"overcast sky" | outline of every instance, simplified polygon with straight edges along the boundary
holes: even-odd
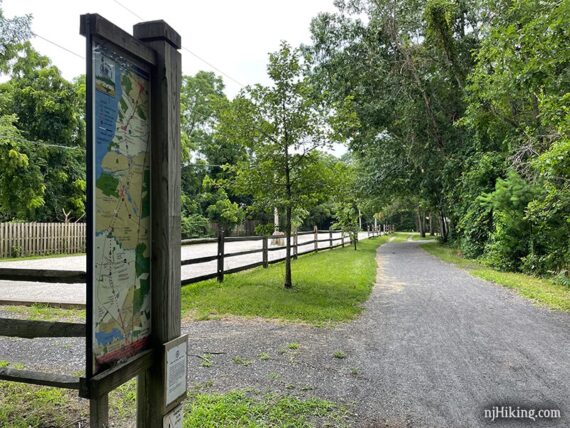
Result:
[[[157,1],[143,0],[102,0],[98,1],[84,0],[3,0],[2,7],[6,17],[27,14],[33,14],[32,28],[33,32],[80,55],[85,56],[85,40],[79,33],[79,15],[85,13],[98,13],[130,33],[134,24],[141,21],[135,14],[146,20],[163,19],[181,34],[183,46],[229,75],[242,84],[267,83],[266,68],[268,53],[277,50],[281,40],[286,40],[293,45],[310,41],[309,25],[312,18],[322,11],[334,11],[333,0],[194,0],[184,1],[162,0]],[[35,36],[32,42],[37,50],[52,59],[53,63],[59,67],[66,78],[70,79],[85,72],[85,61]],[[183,74],[193,74],[200,70],[209,70],[220,73],[182,49]],[[241,87],[224,75],[227,95],[233,97]]]

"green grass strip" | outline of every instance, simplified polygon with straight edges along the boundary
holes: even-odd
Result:
[[[366,301],[374,284],[376,273],[375,253],[378,246],[387,241],[386,237],[359,241],[357,252],[351,246],[301,256],[292,263],[293,289],[284,289],[284,263],[275,264],[266,269],[259,268],[226,276],[223,283],[219,284],[214,280],[205,281],[187,286],[182,289],[182,306],[183,316],[189,316],[196,320],[213,319],[228,315],[277,319],[321,325],[353,319],[362,311],[362,303]]]
[[[520,273],[504,272],[498,271],[474,260],[463,258],[461,254],[457,249],[441,245],[437,243],[427,243],[422,245],[423,249],[432,254],[447,262],[452,263],[466,270],[474,276],[500,285],[514,290],[519,294],[549,308],[563,311],[570,312],[570,288],[563,285],[557,284],[548,279],[535,277]]]
[[[287,395],[269,394],[261,395],[242,390],[237,390],[222,394],[213,393],[191,395],[186,404],[184,420],[184,428],[234,427],[303,427],[326,426],[342,427],[348,426],[345,419],[347,414],[346,409],[331,402],[317,398],[311,398],[303,399]]]

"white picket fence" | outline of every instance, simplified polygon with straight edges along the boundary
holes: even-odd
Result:
[[[26,256],[66,253],[80,253],[85,252],[86,223],[0,223],[0,258]]]

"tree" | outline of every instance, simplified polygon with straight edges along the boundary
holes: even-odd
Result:
[[[234,174],[223,165],[235,165],[237,161],[245,159],[245,149],[241,143],[226,137],[223,127],[223,118],[232,105],[224,93],[224,84],[222,78],[211,72],[199,71],[195,76],[183,76],[181,95],[181,129],[183,169],[182,174],[182,199],[184,232],[186,236],[206,235],[209,229],[208,219],[220,222],[227,231],[243,217],[241,207],[248,199],[233,194],[228,186],[223,185]],[[213,191],[207,184],[214,183],[221,188]]]
[[[482,257],[498,268],[542,274],[549,272],[567,271],[570,260],[570,225],[568,213],[570,209],[570,127],[569,68],[570,6],[569,2],[547,1],[542,2],[517,0],[500,6],[493,23],[486,28],[486,35],[476,56],[476,64],[468,80],[467,91],[468,108],[462,122],[476,136],[477,152],[470,157],[457,198],[482,201],[474,206],[460,205],[460,224],[465,236],[461,243],[468,254]]]
[[[10,62],[17,54],[20,49],[20,44],[29,38],[31,34],[31,16],[29,15],[9,19],[5,18],[0,7],[0,73],[5,73],[9,71],[10,67]]]
[[[230,200],[226,191],[219,183],[207,176],[204,179],[203,187],[204,191],[201,198],[206,207],[205,212],[210,220],[217,222],[221,229],[227,233],[236,225],[242,222],[245,216],[245,212],[237,203]]]
[[[16,120],[16,115],[1,115],[0,120],[0,171],[3,171],[0,175],[0,220],[27,219],[34,215],[37,209],[44,205],[45,186],[41,172],[38,166],[30,161],[30,152],[32,148],[32,144],[24,138],[14,124]]]
[[[454,1],[434,0],[423,3],[412,0],[397,2],[386,0],[374,1],[358,0],[347,2],[338,2],[339,10],[337,14],[322,14],[313,20],[311,28],[314,43],[306,48],[315,62],[313,76],[324,92],[337,100],[352,95],[358,116],[360,127],[350,145],[355,157],[361,161],[360,186],[387,205],[394,199],[413,196],[424,205],[439,212],[444,222],[449,216],[450,207],[446,198],[446,185],[454,182],[461,169],[451,169],[448,160],[465,146],[465,132],[454,125],[464,109],[463,92],[465,76],[472,64],[471,52],[477,45],[479,21],[472,2],[462,2],[458,7]]]
[[[274,85],[266,87],[258,85],[249,88],[238,97],[230,126],[236,136],[252,153],[248,161],[239,163],[236,169],[235,189],[240,193],[253,195],[256,204],[269,208],[276,207],[285,212],[286,253],[284,287],[292,288],[291,259],[291,236],[293,212],[297,207],[306,208],[316,202],[321,194],[327,191],[327,184],[330,176],[317,150],[326,147],[332,142],[338,140],[340,136],[331,125],[338,116],[328,109],[303,74],[303,65],[298,51],[283,41],[279,51],[271,54],[269,58],[268,73]]]
[[[224,93],[224,85],[222,79],[211,72],[200,71],[194,76],[183,76],[181,91],[181,109],[182,157],[183,161],[188,161],[193,151],[205,155],[211,165],[217,163],[207,155],[214,155],[213,143],[215,127],[221,110],[228,101]]]
[[[30,164],[41,171],[45,188],[42,205],[35,208],[33,216],[26,219],[38,221],[53,221],[68,217],[70,214],[77,219],[83,216],[86,186],[84,153],[85,141],[84,106],[82,95],[85,91],[85,79],[80,77],[73,84],[64,79],[57,67],[53,66],[47,57],[41,55],[33,49],[29,42],[25,42],[20,49],[22,54],[12,63],[12,75],[9,81],[0,85],[0,114],[13,114],[16,119],[13,123],[20,131],[22,136],[33,143],[28,144],[27,154]]]

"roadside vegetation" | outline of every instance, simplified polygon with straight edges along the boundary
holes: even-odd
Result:
[[[558,310],[570,312],[570,287],[562,284],[557,283],[552,279],[536,277],[520,273],[506,272],[498,271],[475,260],[464,258],[460,250],[447,246],[436,243],[426,243],[421,246],[429,253],[438,257],[444,261],[454,264],[466,270],[472,275],[495,283],[514,290],[519,294],[547,307]]]
[[[0,314],[6,314],[11,318],[15,318],[31,320],[50,321],[85,322],[86,316],[86,311],[83,309],[74,309],[60,308],[42,304],[34,304],[30,306],[12,305],[0,305]]]
[[[329,426],[342,427],[347,426],[348,412],[346,408],[316,397],[302,398],[293,396],[268,393],[264,394],[251,390],[236,390],[223,393],[203,392],[199,387],[189,391],[188,399],[184,402],[184,428],[219,427],[223,426],[242,427],[296,427]],[[0,426],[15,428],[32,428],[82,426],[88,421],[88,400],[78,398],[76,392],[55,388],[0,381]],[[134,380],[126,383],[111,393],[109,398],[110,410],[109,414],[111,426],[131,426],[136,414],[136,384]]]
[[[291,264],[296,278],[294,290],[283,289],[283,263],[272,265],[266,269],[261,268],[226,276],[222,285],[213,280],[206,281],[184,287],[182,291],[182,307],[183,317],[201,320],[233,315],[249,317],[259,317],[309,323],[315,325],[321,325],[353,319],[362,311],[362,305],[370,294],[376,274],[375,252],[377,247],[388,240],[387,236],[358,242],[358,251],[348,247],[301,256]]]

